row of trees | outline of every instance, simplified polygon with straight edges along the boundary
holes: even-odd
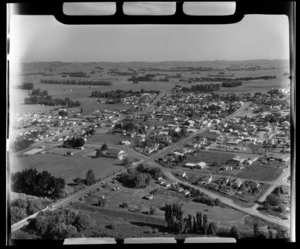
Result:
[[[242,84],[242,82],[240,81],[226,81],[224,82],[223,82],[221,86],[224,87],[235,87],[243,85]]]
[[[195,233],[207,235],[207,234],[214,235],[218,235],[219,229],[216,223],[208,221],[208,217],[205,213],[203,216],[201,212],[197,212],[195,217],[189,214],[187,217],[183,218],[183,214],[182,207],[178,202],[174,204],[165,204],[165,220],[167,223],[168,228],[179,233]],[[238,239],[240,237],[240,233],[237,227],[233,226],[230,231],[228,235]]]
[[[112,82],[108,81],[96,80],[82,80],[74,79],[70,80],[62,79],[52,79],[47,78],[43,79],[40,79],[41,84],[42,83],[49,84],[59,84],[76,85],[96,85],[107,86],[112,85]],[[72,76],[75,77],[80,77],[78,76]]]
[[[62,75],[68,75],[70,77],[90,77],[86,75],[88,74],[87,73],[81,72],[63,72]]]
[[[146,90],[142,89],[139,91],[134,91],[131,89],[127,91],[126,90],[116,89],[118,90],[113,90],[104,92],[98,91],[94,91],[92,92],[90,97],[104,98],[115,99],[119,99],[134,95],[137,95],[145,93],[159,93],[159,91],[151,90]]]
[[[193,85],[189,88],[185,87],[182,87],[182,91],[185,92],[202,93],[207,93],[215,91],[218,91],[220,89],[220,85],[218,84],[196,84],[198,85]]]
[[[57,98],[53,99],[51,95],[50,96],[46,90],[42,90],[38,88],[39,89],[35,89],[28,93],[29,97],[25,98],[24,100],[25,104],[41,104],[51,106],[60,105],[69,107],[73,107],[80,106],[81,104],[78,100],[74,101],[70,99],[67,97],[64,99]]]
[[[30,195],[47,197],[54,198],[58,198],[63,197],[64,193],[65,182],[63,178],[57,178],[51,175],[48,171],[44,171],[40,173],[35,169],[25,169],[21,171],[12,174],[12,190],[18,193],[24,193]]]

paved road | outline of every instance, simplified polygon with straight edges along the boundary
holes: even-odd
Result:
[[[153,108],[158,101],[165,95],[166,91],[167,90],[161,90],[159,94],[156,98],[150,105],[147,109],[147,111],[152,111]]]

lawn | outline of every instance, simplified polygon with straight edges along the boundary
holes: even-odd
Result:
[[[45,154],[38,154],[33,156],[25,157],[17,157],[11,153],[9,156],[9,163],[10,171],[13,172],[20,171],[24,169],[34,168],[41,172],[42,171],[47,171],[56,177],[61,177],[65,179],[66,183],[70,183],[74,181],[72,180],[77,177],[85,178],[86,172],[90,169],[94,171],[97,178],[104,177],[113,172],[123,169],[123,167],[119,165],[120,161],[116,159],[104,158],[94,158],[78,156],[82,153],[86,153],[89,151],[85,150],[83,151],[79,151],[72,157],[68,157],[56,154],[47,153]]]
[[[261,181],[272,181],[278,178],[282,172],[282,169],[277,168],[260,166],[256,165],[252,165],[254,166],[249,166],[242,170],[237,174],[237,177],[242,178],[251,179]]]

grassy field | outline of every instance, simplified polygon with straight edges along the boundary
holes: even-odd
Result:
[[[219,165],[225,164],[228,160],[232,159],[235,155],[235,154],[230,153],[214,152],[216,151],[212,152],[199,151],[199,152],[187,157],[187,161],[190,162],[197,162],[202,161],[208,164],[209,165],[214,162],[218,162]]]
[[[282,172],[282,169],[270,167],[258,166],[253,165],[253,166],[246,167],[245,169],[240,171],[241,172],[237,174],[237,177],[242,178],[251,179],[261,181],[272,181],[278,178]]]
[[[188,198],[171,190],[166,190],[154,195],[153,200],[147,200],[143,199],[144,196],[149,194],[154,188],[160,188],[165,189],[153,183],[144,189],[134,189],[121,186],[120,190],[115,191],[109,191],[113,186],[109,185],[106,189],[102,188],[94,196],[88,197],[81,203],[88,205],[97,206],[96,204],[99,196],[104,194],[106,197],[106,208],[112,209],[114,210],[119,208],[120,204],[126,202],[131,205],[140,205],[142,213],[147,214],[151,206],[155,206],[157,210],[156,214],[151,216],[157,218],[164,219],[164,211],[159,210],[167,204],[179,202],[183,204],[182,208],[185,216],[189,214],[195,215],[199,211],[207,215],[210,221],[216,222],[219,226],[226,227],[230,227],[235,224],[241,229],[248,232],[248,227],[244,225],[243,219],[245,215],[244,213],[228,207],[220,208],[222,207],[210,207],[205,204],[193,202]],[[121,217],[125,220],[126,213]],[[174,195],[168,193],[173,191]],[[125,211],[128,209],[119,209]]]
[[[90,138],[88,139],[88,143],[91,144],[101,144],[105,143],[115,145],[119,145],[121,141],[125,140],[129,140],[132,139],[128,136],[119,135],[98,133],[99,134],[96,134]]]
[[[56,177],[61,177],[65,179],[66,183],[71,183],[75,177],[80,177],[85,178],[86,172],[90,169],[94,171],[97,178],[104,177],[113,172],[122,169],[122,166],[119,165],[120,161],[116,159],[102,158],[98,158],[82,157],[81,153],[88,153],[88,151],[86,150],[75,153],[73,157],[69,157],[58,155],[57,149],[55,149],[53,155],[52,153],[40,154],[32,156],[26,157],[17,157],[13,155],[14,154],[9,155],[9,163],[10,171],[13,172],[20,171],[24,169],[34,168],[41,172],[45,170],[49,172]]]

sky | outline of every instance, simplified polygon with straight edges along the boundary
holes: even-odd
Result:
[[[57,61],[68,62],[117,62],[140,61],[194,61],[217,60],[240,60],[263,59],[289,59],[288,17],[281,15],[247,15],[239,23],[224,25],[100,25],[65,25],[60,23],[52,16],[22,16],[12,15],[11,20],[11,50],[9,59],[13,62]]]

